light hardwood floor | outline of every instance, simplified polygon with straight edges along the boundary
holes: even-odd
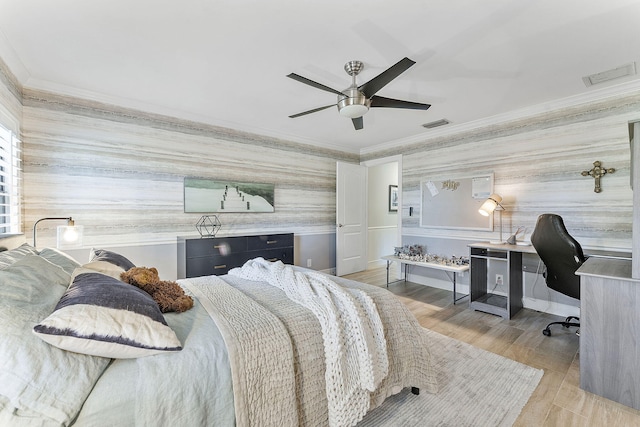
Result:
[[[519,426],[595,426],[599,427],[640,426],[640,412],[602,397],[586,392],[579,388],[579,337],[575,335],[575,328],[566,329],[560,326],[553,327],[551,337],[543,336],[542,331],[549,322],[561,320],[559,317],[527,309],[522,310],[510,320],[469,309],[467,299],[460,300],[456,305],[452,305],[452,292],[409,282],[390,283],[389,290],[399,297],[414,314],[422,326],[459,340],[545,371],[543,378],[514,425]],[[376,268],[344,277],[382,287],[386,285],[386,268]]]

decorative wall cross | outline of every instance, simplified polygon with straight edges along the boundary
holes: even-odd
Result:
[[[593,163],[594,167],[591,170],[587,171],[586,170],[581,172],[581,176],[592,176],[595,180],[595,185],[594,192],[599,193],[602,191],[600,181],[600,179],[608,173],[614,173],[616,168],[603,168],[600,161],[596,161]]]

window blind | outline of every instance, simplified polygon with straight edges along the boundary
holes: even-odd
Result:
[[[20,142],[16,135],[8,129],[0,124],[0,234],[17,234],[21,232],[20,228],[21,218],[20,194],[21,182],[21,159]]]

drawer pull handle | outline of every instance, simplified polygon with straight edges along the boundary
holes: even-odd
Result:
[[[273,244],[277,243],[277,240],[269,240],[265,243],[269,244]]]
[[[217,265],[213,267],[215,268],[213,269],[220,269],[228,267],[225,265]]]
[[[214,249],[219,249],[223,247],[225,245],[214,245]]]
[[[278,260],[278,258],[270,258],[272,259],[268,259],[267,261],[272,262],[274,262]]]

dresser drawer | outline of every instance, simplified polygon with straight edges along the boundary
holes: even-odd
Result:
[[[247,237],[248,251],[277,248],[288,247],[293,247],[294,243],[293,234],[273,234],[271,235],[249,236]]]
[[[255,257],[253,252],[248,252],[250,259],[257,257],[261,257],[269,261],[274,261],[279,260],[286,264],[293,264],[293,248],[289,247],[290,248],[280,248],[265,250],[259,252],[255,251]]]
[[[207,256],[226,255],[243,252],[247,251],[247,237],[241,237],[215,238],[191,239],[186,241],[186,258],[190,258]]]
[[[230,269],[242,266],[247,259],[246,252],[229,256],[216,256],[192,258],[186,260],[186,266],[188,274],[187,277],[196,277],[208,275],[222,275],[227,273]]]
[[[279,234],[199,238],[178,238],[177,252],[178,262],[177,268],[178,278],[186,278],[210,275],[223,275],[233,268],[242,266],[247,260],[259,257],[269,260],[279,260],[286,264],[294,264],[294,233],[279,233]]]

